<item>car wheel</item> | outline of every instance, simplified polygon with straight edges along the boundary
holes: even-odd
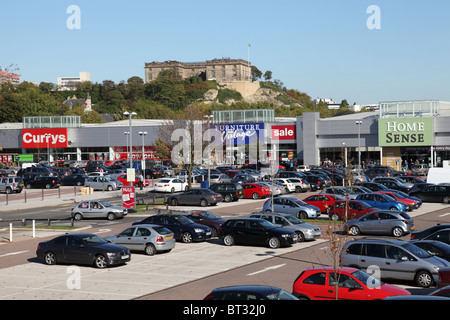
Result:
[[[231,195],[228,194],[224,196],[224,201],[227,202],[231,202],[232,198],[231,199]]]
[[[268,242],[268,244],[270,248],[275,249],[279,248],[281,244],[279,239],[276,237],[271,237]]]
[[[349,229],[349,234],[353,236],[356,236],[360,234],[360,229],[356,226],[351,226]]]
[[[94,260],[94,265],[96,268],[100,268],[100,269],[108,267],[107,266],[107,260],[105,256],[101,255],[97,255]]]
[[[404,235],[404,233],[402,229],[403,228],[398,227],[394,227],[392,231],[393,236],[396,237],[400,237]]]
[[[76,184],[77,186],[81,186],[82,184],[82,182],[77,182]]]
[[[107,219],[110,221],[112,221],[116,219],[116,215],[113,213],[108,213],[107,215]]]
[[[31,189],[31,184],[27,184],[26,187],[27,189]]]
[[[191,234],[188,232],[184,232],[181,237],[182,242],[185,243],[191,243],[193,242],[193,238]]]
[[[200,206],[205,207],[209,204],[208,203],[206,199],[201,199],[200,204]]]
[[[56,257],[54,253],[52,252],[47,252],[45,255],[44,260],[47,265],[55,265],[56,263]]]
[[[173,186],[171,189],[171,193],[174,193],[175,192],[175,188]]]
[[[255,199],[255,200],[260,198],[260,195],[259,194],[255,192],[254,194],[253,192],[252,198]]]
[[[148,255],[153,255],[157,252],[155,246],[152,244],[147,244],[145,248],[145,254]]]
[[[83,217],[81,213],[75,213],[73,217],[75,219],[73,220],[79,221],[83,219]]]
[[[298,214],[298,218],[302,220],[307,218],[307,213],[303,211],[300,211]]]
[[[331,216],[331,220],[334,221],[339,221],[340,219],[339,215],[335,213],[334,212]]]
[[[224,236],[223,241],[226,246],[230,246],[234,245],[235,241],[233,236],[229,234],[228,234]]]
[[[175,199],[171,199],[170,203],[171,203],[172,206],[177,206],[178,205],[178,201]]]
[[[450,197],[446,196],[443,198],[443,202],[446,204],[449,204],[450,202]]]
[[[297,231],[298,242],[303,242],[305,241],[305,237],[303,233],[298,231],[298,233]]]
[[[12,193],[12,189],[10,188],[6,188],[5,192],[7,193],[5,194],[11,194]]]
[[[216,237],[218,236],[218,232],[217,228],[213,227],[211,227],[211,235],[212,237]]]
[[[302,188],[299,186],[298,185],[295,189],[296,194],[297,193],[299,193],[303,192]]]
[[[397,211],[397,208],[393,206],[393,207],[390,208],[390,210],[395,211]]]
[[[432,275],[427,271],[420,271],[416,274],[415,279],[415,281],[420,287],[427,288],[431,286],[434,282]]]
[[[46,189],[50,189],[51,187],[51,185],[50,184],[46,184],[45,187]]]
[[[110,185],[108,185],[107,190],[108,191],[112,191],[113,189],[114,188]]]

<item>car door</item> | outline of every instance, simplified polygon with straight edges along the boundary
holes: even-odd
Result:
[[[374,212],[367,215],[360,219],[361,224],[360,222],[359,226],[362,233],[379,233],[380,226],[379,225],[380,223],[379,216],[378,212]]]
[[[92,255],[89,251],[88,247],[80,238],[69,236],[67,239],[67,243],[64,249],[64,256],[66,261],[70,263],[85,264],[89,264],[92,260]]]
[[[365,298],[364,290],[361,284],[354,278],[350,275],[341,273],[328,272],[328,288],[325,293],[328,299],[335,299],[336,297],[335,291],[337,287],[338,292],[337,296],[338,300],[360,300]]]
[[[104,217],[105,215],[103,212],[104,207],[99,202],[95,201],[91,201],[90,203],[89,210],[89,218],[95,218]]]
[[[408,252],[397,246],[390,245],[386,245],[386,257],[383,262],[380,266],[382,273],[381,273],[384,278],[390,278],[397,279],[410,280],[414,279],[417,269],[418,264],[416,259],[410,254]]]
[[[267,230],[261,226],[261,224],[257,221],[252,221],[247,221],[248,228],[245,230],[247,239],[249,243],[257,245],[265,245],[267,240]]]
[[[191,204],[192,199],[194,196],[194,190],[189,190],[185,192],[177,197],[178,203],[181,204]]]
[[[145,227],[140,227],[138,226],[136,231],[132,237],[131,240],[131,244],[133,249],[135,250],[139,250],[141,251],[145,249],[146,244],[150,242],[150,237],[151,239],[152,234],[150,229]]]
[[[113,242],[116,244],[124,246],[130,249],[131,250],[136,250],[136,249],[133,243],[133,235],[134,235],[137,228],[138,227],[134,226],[129,228],[128,228],[121,232],[122,233],[117,234]]]

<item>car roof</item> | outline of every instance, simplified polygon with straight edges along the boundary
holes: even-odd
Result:
[[[243,285],[241,286],[237,285],[235,286],[229,286],[216,288],[212,291],[216,293],[223,291],[249,291],[268,292],[272,292],[275,290],[277,291],[281,289],[273,286],[257,285]]]
[[[279,212],[254,212],[249,215],[254,215],[258,214],[262,215],[277,216],[291,216],[291,214]]]
[[[334,271],[335,269],[333,266],[316,266],[304,270],[307,271],[321,271],[319,270],[328,271]],[[339,266],[336,270],[342,271],[344,272],[351,273],[356,271],[359,270],[359,269],[352,267]]]
[[[406,241],[393,239],[379,239],[365,238],[361,238],[359,239],[353,239],[347,242],[347,244],[355,243],[360,242],[374,243],[387,244],[391,244],[402,245],[409,242]]]

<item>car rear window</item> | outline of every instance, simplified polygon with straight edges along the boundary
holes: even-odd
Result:
[[[153,227],[154,230],[161,235],[165,235],[173,233],[168,229],[164,227]]]

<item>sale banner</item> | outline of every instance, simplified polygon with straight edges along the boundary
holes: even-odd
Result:
[[[133,208],[133,210],[136,206],[135,201],[135,187],[130,186],[124,186],[122,189],[122,206],[125,208]]]

